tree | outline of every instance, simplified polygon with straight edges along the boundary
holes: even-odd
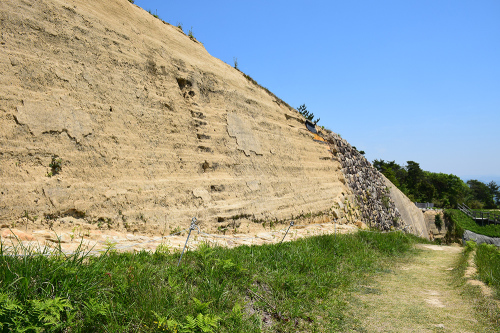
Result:
[[[314,117],[314,114],[309,112],[305,104],[301,104],[296,110],[308,120],[311,121],[313,121]],[[317,118],[313,123],[316,125],[320,120],[320,118]]]
[[[493,196],[495,200],[496,205],[499,206],[500,206],[500,185],[496,184],[496,182],[492,181],[487,185],[490,190],[490,192]]]
[[[473,197],[473,201],[477,201],[484,205],[484,208],[496,208],[495,203],[493,199],[494,196],[488,186],[480,181],[476,180],[468,180],[467,183],[472,192]]]
[[[395,165],[395,161],[386,163],[384,160],[374,160],[373,162],[373,166],[380,172],[398,188],[400,188],[400,183],[397,177],[395,170],[392,168],[390,163],[394,163]]]
[[[419,164],[413,161],[408,161],[405,167],[398,165],[395,161],[387,162],[383,160],[373,160],[373,166],[382,173],[399,189],[412,200],[417,201],[434,203],[437,207],[450,208],[455,208],[458,203],[463,203],[474,198],[471,190],[467,184],[463,182],[460,178],[452,174],[436,173],[424,171],[420,168]]]
[[[433,184],[427,179],[424,180],[419,182],[418,185],[416,195],[417,199],[418,198],[419,202],[433,202],[433,200],[436,196],[436,190]]]
[[[414,190],[415,191],[418,187],[419,183],[423,181],[424,175],[424,171],[420,168],[419,163],[412,161],[407,161],[407,165],[405,169],[406,169],[408,174],[407,177],[406,184],[410,190]]]

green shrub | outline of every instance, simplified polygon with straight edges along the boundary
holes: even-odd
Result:
[[[468,206],[472,209],[482,209],[484,206],[485,205],[481,202],[477,200],[472,200],[467,202]]]
[[[387,196],[383,196],[382,199],[383,206],[387,209],[391,208],[390,207],[390,198]]]
[[[439,231],[442,229],[443,223],[442,219],[440,214],[436,214],[435,217],[434,221],[436,226]]]
[[[476,242],[472,241],[466,241],[466,248],[468,249],[472,249],[472,250],[476,248],[477,245]]]
[[[0,328],[4,331],[9,331],[24,332],[27,327],[36,332],[56,332],[64,327],[62,320],[71,320],[74,318],[69,314],[73,308],[68,299],[57,297],[53,298],[47,298],[42,300],[32,299],[23,304],[8,294],[0,292]]]
[[[313,121],[314,117],[314,114],[309,112],[305,104],[301,104],[297,109],[298,112],[302,115],[308,120],[313,122],[316,125],[320,120],[320,118],[317,118],[317,119]]]
[[[148,13],[151,14],[153,17],[158,18],[160,17],[158,16],[156,11],[154,14],[149,8]]]

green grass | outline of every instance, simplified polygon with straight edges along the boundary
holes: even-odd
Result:
[[[489,252],[491,249],[489,245],[483,244],[478,246],[472,241],[468,241],[462,253],[457,262],[453,271],[453,284],[456,289],[465,299],[465,301],[471,302],[474,306],[475,310],[483,317],[500,327],[500,309],[496,301],[484,295],[478,286],[467,283],[468,278],[464,277],[466,271],[469,265],[469,257],[475,253],[475,262],[478,273],[481,279],[481,272],[488,268],[491,268],[491,261],[484,262],[485,250]],[[499,265],[497,261],[496,268],[498,273]],[[497,300],[500,295],[497,288]]]
[[[483,244],[478,245],[476,253],[475,261],[479,278],[484,282],[494,288],[497,294],[500,298],[500,253],[499,249],[495,246],[490,244]]]
[[[492,237],[500,237],[500,225],[495,225],[493,224],[482,226],[478,224],[471,218],[464,213],[459,210],[455,209],[446,209],[445,211],[446,225],[448,233],[447,237],[457,239],[461,239],[463,234],[464,230],[469,230],[476,233]]]
[[[307,238],[279,245],[241,246],[233,249],[205,246],[185,254],[179,268],[177,264],[180,254],[166,252],[164,246],[155,252],[120,253],[109,251],[98,256],[91,256],[80,249],[70,256],[60,252],[50,256],[35,253],[29,249],[16,248],[23,256],[8,256],[2,246],[0,253],[0,332],[32,327],[31,332],[150,332],[183,330],[187,332],[254,332],[269,331],[292,332],[323,332],[341,331],[347,321],[346,314],[351,290],[374,274],[385,270],[396,260],[408,256],[418,238],[397,232],[385,234],[365,232],[352,235],[330,235]]]

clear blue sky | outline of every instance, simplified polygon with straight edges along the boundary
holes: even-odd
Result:
[[[322,120],[318,123],[341,135],[360,150],[364,150],[368,159],[394,160],[402,165],[411,160],[419,162],[423,170],[455,174],[467,180],[472,177],[500,181],[500,0],[413,0],[283,1],[168,1],[136,0],[135,4],[158,15],[161,19],[172,24],[182,23],[185,32],[192,28],[193,34],[213,56],[233,65],[233,58],[237,57],[239,68],[295,108],[302,104]]]

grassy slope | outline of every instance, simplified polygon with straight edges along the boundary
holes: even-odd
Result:
[[[342,331],[349,295],[352,288],[396,259],[407,255],[416,241],[415,237],[398,233],[385,234],[362,232],[354,235],[322,236],[309,238],[279,245],[255,246],[243,246],[233,249],[204,247],[186,254],[180,267],[176,266],[179,255],[160,250],[154,253],[109,253],[96,257],[89,257],[82,253],[67,257],[34,255],[23,257],[9,257],[0,252],[0,321],[3,325],[3,331],[16,326],[45,326],[51,331],[61,331],[70,326],[72,332],[82,331],[86,332],[105,331],[117,332],[134,331],[168,331],[167,326],[194,326],[212,328],[217,332],[258,332],[262,330],[299,331]]]
[[[477,224],[474,220],[459,210],[453,209],[446,209],[445,212],[445,217],[453,223],[447,226],[448,228],[448,232],[452,234],[452,236],[461,239],[464,230],[469,230],[474,232],[480,234],[492,237],[500,237],[500,225],[489,225],[481,226]]]

